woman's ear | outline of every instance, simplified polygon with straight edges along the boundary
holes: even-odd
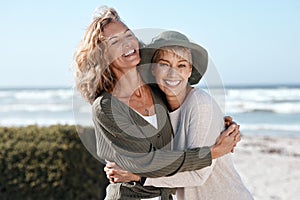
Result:
[[[151,72],[154,77],[155,75],[155,65],[153,64],[151,64]]]
[[[193,67],[194,66],[190,65],[189,76],[188,77],[190,78],[192,74]]]

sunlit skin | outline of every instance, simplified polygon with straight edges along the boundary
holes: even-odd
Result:
[[[158,57],[153,65],[152,72],[156,79],[156,81],[160,88],[165,94],[169,104],[172,110],[176,109],[181,105],[185,98],[187,94],[192,88],[188,85],[188,80],[191,75],[192,71],[192,67],[186,56],[188,54],[179,56],[173,53],[174,52],[165,51],[162,56]]]
[[[150,90],[142,81],[135,67],[140,63],[139,47],[139,43],[137,39],[131,30],[120,21],[113,21],[108,24],[104,27],[103,34],[105,38],[107,45],[107,52],[108,58],[110,62],[110,67],[116,77],[117,82],[114,88],[109,91],[121,101],[138,112],[143,115],[154,115],[155,113],[153,102]]]
[[[130,29],[129,29],[122,23],[118,21],[114,21],[105,26],[103,31],[105,39],[107,43],[108,49],[108,55],[110,63],[111,68],[117,76],[125,73],[129,70],[136,67],[140,61],[139,50],[139,45],[138,41],[135,36]]]

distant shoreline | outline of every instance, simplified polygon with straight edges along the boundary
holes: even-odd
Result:
[[[275,83],[273,84],[269,83],[251,84],[246,84],[242,83],[240,84],[224,84],[224,88],[227,89],[243,89],[252,88],[250,89],[259,88],[269,89],[276,88],[300,88],[300,83]],[[74,88],[73,84],[72,86],[0,86],[0,90],[41,90],[68,89],[74,89]],[[203,85],[199,84],[201,85],[196,85],[201,87]],[[209,87],[214,87],[212,86],[211,86]]]

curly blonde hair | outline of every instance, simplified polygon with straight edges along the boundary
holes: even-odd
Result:
[[[119,16],[117,12],[113,8],[103,7],[100,9],[96,10],[92,23],[88,27],[79,45],[76,49],[74,54],[74,58],[73,62],[75,67],[75,72],[74,76],[76,87],[85,100],[92,104],[95,99],[100,95],[101,91],[108,91],[114,87],[116,82],[115,75],[110,69],[108,60],[106,56],[107,52],[107,45],[103,33],[103,28],[108,24],[114,21],[121,21]]]

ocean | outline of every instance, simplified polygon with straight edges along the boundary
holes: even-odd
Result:
[[[226,115],[232,116],[236,122],[240,124],[242,134],[259,135],[284,135],[300,137],[300,85],[291,85],[287,86],[275,85],[270,86],[225,86],[226,102]],[[75,124],[92,125],[91,112],[91,107],[88,103],[84,102],[80,96],[74,93],[74,88],[0,88],[0,126],[24,126],[34,124],[42,126],[46,126],[54,124]]]

